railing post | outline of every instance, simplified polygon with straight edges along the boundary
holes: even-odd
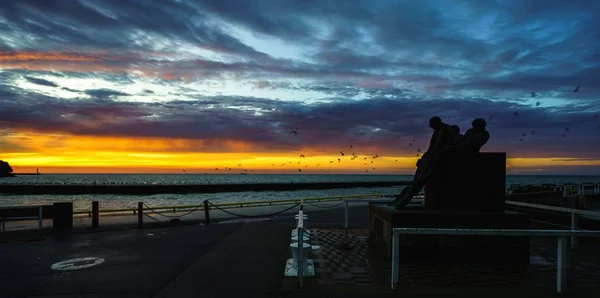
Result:
[[[143,202],[138,202],[138,229],[142,229],[143,225]]]
[[[99,202],[97,201],[93,201],[92,204],[92,228],[97,228],[99,224]]]
[[[344,225],[345,229],[348,229],[349,221],[349,204],[348,200],[345,200],[345,221]]]
[[[576,213],[572,212],[571,215],[571,230],[574,231],[578,229],[578,216]],[[571,249],[577,249],[578,239],[576,235],[572,235],[571,238]]]
[[[203,204],[204,204],[205,221],[205,224],[210,224],[210,220],[209,207],[208,200],[204,200]]]
[[[303,278],[304,272],[303,273],[304,266],[303,268],[304,262],[304,245],[303,241],[304,231],[303,225],[299,225],[297,234],[298,242],[298,260],[297,264],[298,284],[298,288],[302,288],[303,286]],[[301,223],[301,221],[298,222]],[[301,217],[300,220],[302,219]]]
[[[556,282],[557,280],[556,289],[558,293],[562,293],[565,291],[567,278],[567,236],[559,236],[557,243],[557,275]]]
[[[394,229],[392,229],[392,261],[391,284],[391,288],[392,290],[396,289],[396,286],[398,282],[399,276],[399,246],[400,236],[398,232]]]
[[[43,225],[43,206],[40,206],[38,210],[39,224],[39,228],[42,229]]]

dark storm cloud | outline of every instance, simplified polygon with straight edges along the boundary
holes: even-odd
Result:
[[[88,90],[84,91],[84,93],[91,96],[100,97],[122,96],[126,96],[130,95],[128,94],[114,90],[106,89],[95,89],[91,90]]]
[[[227,139],[251,142],[259,146],[257,150],[290,149],[309,144],[317,149],[344,148],[351,142],[360,153],[361,147],[378,148],[380,153],[403,152],[409,154],[416,154],[416,148],[425,149],[431,132],[427,127],[427,119],[433,115],[440,115],[448,124],[458,124],[464,132],[469,128],[472,119],[479,117],[487,118],[492,137],[487,149],[511,152],[516,148],[522,156],[536,156],[540,150],[549,153],[571,152],[571,156],[592,158],[600,156],[595,149],[600,145],[600,139],[594,134],[600,121],[587,111],[587,106],[574,105],[562,108],[560,112],[512,103],[491,101],[481,98],[464,98],[446,99],[433,105],[428,100],[373,98],[368,100],[342,101],[306,105],[301,102],[287,102],[262,98],[217,96],[204,98],[193,101],[175,101],[160,103],[119,102],[109,99],[83,99],[75,101],[64,101],[22,91],[10,98],[0,97],[0,121],[4,127],[17,130],[25,128],[45,132],[56,132],[82,135],[200,139]],[[298,137],[292,138],[289,133],[292,129],[298,131]],[[412,148],[407,145],[414,139],[418,140]],[[571,131],[563,133],[567,126]]]
[[[24,78],[28,81],[35,84],[45,86],[54,87],[58,87],[58,85],[56,83],[43,79],[26,76]]]

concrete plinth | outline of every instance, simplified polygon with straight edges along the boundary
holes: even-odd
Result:
[[[498,152],[485,152],[469,157],[464,157],[449,155],[443,155],[432,175],[429,179],[425,188],[425,206],[429,209],[459,211],[503,212],[505,207],[506,161],[506,153]]]
[[[508,211],[502,212],[461,212],[438,210],[431,210],[421,207],[408,208],[400,210],[395,210],[379,203],[369,203],[370,221],[369,233],[370,241],[376,241],[371,245],[378,255],[386,259],[391,259],[392,236],[391,238],[392,228],[443,228],[466,229],[529,229],[530,218],[528,214]],[[518,236],[472,236],[436,235],[400,235],[400,260],[415,260],[420,262],[429,260],[439,262],[493,262],[529,264],[529,238]]]

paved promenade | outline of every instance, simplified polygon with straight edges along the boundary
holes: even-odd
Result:
[[[104,225],[96,231],[79,225],[70,233],[58,233],[51,230],[14,231],[0,234],[0,297],[197,297],[418,297],[454,294],[458,297],[482,297],[532,296],[528,291],[510,292],[499,290],[476,290],[468,288],[411,287],[392,293],[387,285],[353,286],[317,285],[313,279],[307,279],[305,289],[297,290],[293,279],[283,278],[284,261],[290,257],[289,244],[290,231],[294,226],[293,216],[297,209],[267,220],[263,219],[232,220],[228,217],[209,225],[197,224],[202,219],[183,220],[179,223],[159,222],[139,230],[130,224]],[[343,208],[326,209],[313,207],[307,210],[309,228],[325,231],[339,231],[343,224]],[[364,205],[350,209],[351,229],[366,229],[368,222],[368,212]],[[89,268],[73,271],[60,270],[78,265]],[[55,270],[50,267],[58,262],[76,258],[86,258],[55,265]],[[539,297],[554,297],[550,290]],[[588,297],[597,297],[597,289]],[[586,297],[580,291],[575,297]],[[282,210],[283,206],[277,206],[273,211]],[[250,212],[245,209],[239,209],[235,212]]]

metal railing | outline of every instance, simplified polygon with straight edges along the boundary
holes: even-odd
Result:
[[[569,183],[560,185],[551,185],[547,188],[551,188],[555,192],[562,192],[563,197],[567,197],[575,195],[596,195],[600,194],[600,183],[589,183],[573,184]],[[522,187],[535,186],[539,185],[529,185],[513,184],[506,190],[508,194],[512,194],[516,191],[519,191]],[[542,187],[541,192],[545,191]],[[523,192],[526,194],[527,192]]]
[[[38,209],[38,214],[37,216],[15,217],[10,216],[4,217],[0,217],[0,221],[2,222],[1,227],[2,225],[2,232],[6,231],[5,230],[5,222],[8,220],[25,220],[38,219],[38,224],[40,229],[42,229],[43,217],[43,206],[7,206],[5,207],[0,207],[0,210],[5,209],[3,210],[24,209]]]
[[[578,230],[578,216],[582,215],[596,218],[600,218],[600,212],[585,210],[576,209],[561,207],[545,205],[528,203],[512,201],[505,201],[506,204],[514,206],[526,207],[530,208],[560,212],[571,213],[571,231]],[[571,239],[571,248],[573,249],[577,248],[578,241],[577,240],[577,235],[573,235]]]
[[[568,250],[566,246],[569,236],[600,237],[600,231],[544,230],[501,229],[448,229],[426,228],[394,228],[392,234],[392,268],[391,289],[395,289],[399,279],[399,246],[401,234],[424,235],[446,235],[493,236],[546,236],[557,237],[557,267],[556,292],[563,293],[566,287],[567,258]]]
[[[298,204],[302,200],[310,202],[341,201],[345,199],[360,198],[370,198],[368,197],[376,198],[385,196],[380,194],[362,194],[360,195],[355,195],[335,196],[311,198],[299,199],[269,200],[244,202],[238,202],[215,204],[212,205],[225,209],[232,208],[258,207],[284,205],[289,204]],[[176,212],[179,211],[186,211],[190,209],[200,208],[197,210],[203,210],[204,206],[201,204],[194,205],[163,206],[153,207],[153,210],[160,210]],[[137,208],[123,208],[119,209],[103,209],[98,212],[102,213],[131,213],[136,214],[138,210]],[[75,215],[87,215],[91,218],[92,210],[79,210],[72,213]]]

